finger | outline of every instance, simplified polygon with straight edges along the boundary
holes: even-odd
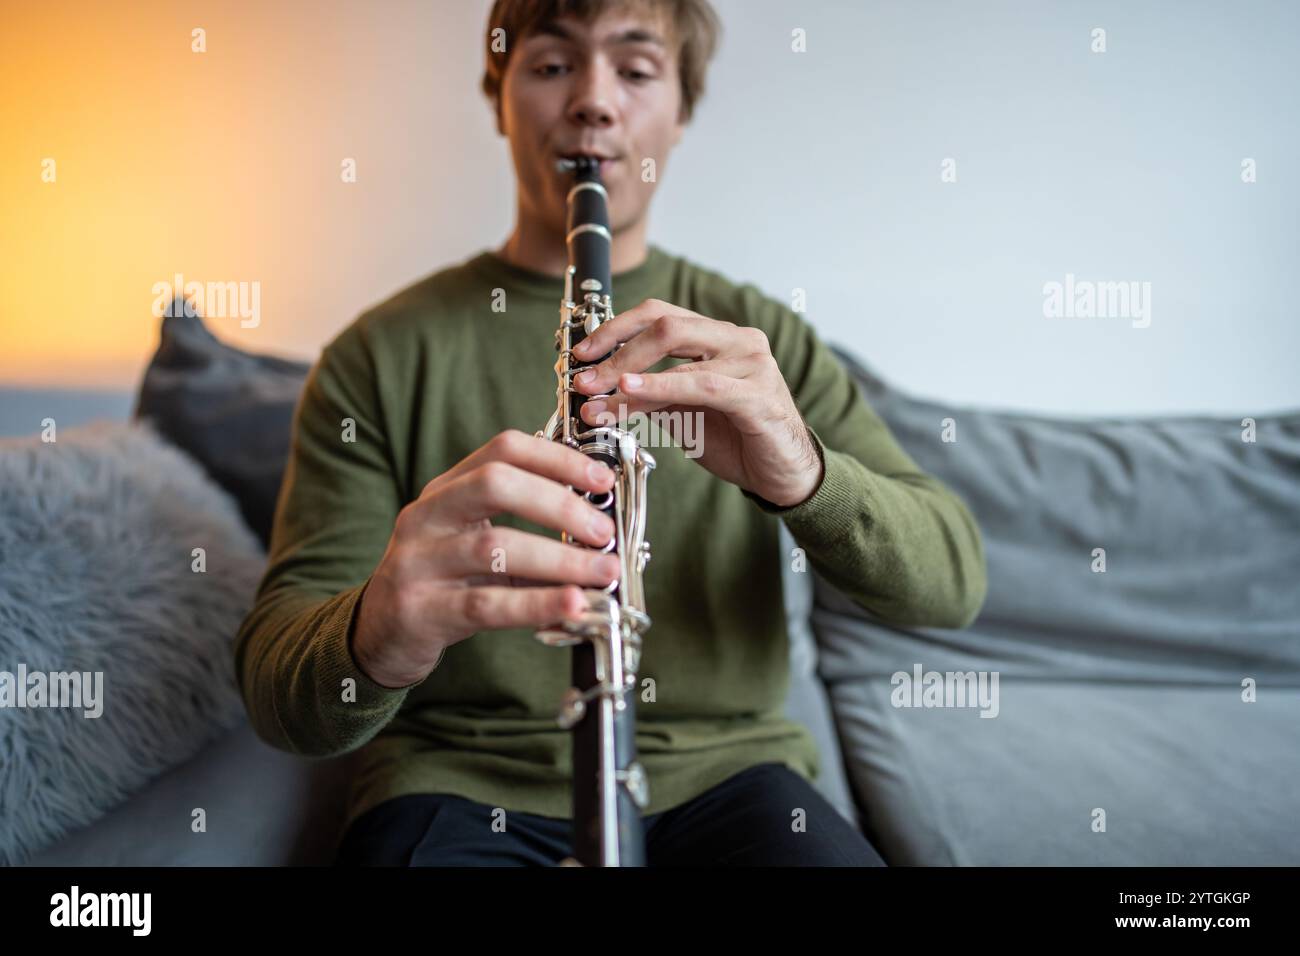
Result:
[[[582,547],[513,528],[493,527],[486,529],[432,539],[428,545],[426,573],[432,577],[466,578],[476,574],[483,583],[501,585],[516,577],[536,583],[570,583],[586,587],[603,588],[620,577],[621,565],[618,556],[601,550]]]
[[[492,461],[439,487],[434,494],[420,499],[411,507],[415,520],[434,529],[459,528],[469,523],[504,514],[511,514],[545,527],[564,532],[589,545],[599,547],[605,545],[615,532],[612,520],[580,495],[556,481],[530,472],[510,463],[498,460]]]
[[[769,400],[765,392],[754,385],[754,380],[736,378],[713,371],[702,371],[691,374],[674,374],[662,373],[641,375],[639,384],[634,388],[625,376],[620,386],[630,401],[639,405],[661,407],[668,404],[676,404],[716,410],[740,422],[765,421]]]
[[[520,588],[551,587],[557,582],[536,580],[518,575],[489,572],[485,574],[473,574],[465,576],[462,580],[464,584],[472,586],[506,586]]]
[[[659,319],[667,315],[677,315],[703,317],[699,314],[653,297],[645,300],[611,319],[573,348],[574,354],[580,359],[591,361],[600,358],[612,350],[621,342],[626,342]]]
[[[682,363],[664,372],[642,374],[643,386],[632,391],[621,388],[612,392],[608,399],[596,399],[581,406],[580,415],[583,421],[594,425],[615,424],[620,416],[657,410],[676,403],[673,399],[655,397],[644,388],[644,381],[662,376],[691,375],[710,373],[737,379],[746,379],[762,375],[768,371],[769,360],[756,354],[723,358],[699,362]]]
[[[475,586],[507,586],[520,588],[553,587],[556,582],[547,582],[520,577],[513,575],[486,574],[466,576],[463,580],[466,585]]]
[[[739,355],[758,351],[757,335],[765,337],[759,330],[701,316],[689,315],[669,315],[660,319],[627,341],[608,358],[574,377],[574,387],[583,394],[593,395],[610,390],[624,373],[642,373],[666,357],[693,358],[704,361],[718,357]]]
[[[471,632],[493,629],[516,628],[540,628],[565,619],[577,619],[587,609],[587,599],[575,584],[561,587],[533,588],[515,588],[500,586],[482,586],[459,589],[449,603],[448,614],[452,619],[451,623]]]
[[[493,461],[504,462],[563,484],[590,491],[603,492],[612,487],[614,478],[612,470],[583,453],[560,442],[530,434],[516,429],[508,429],[499,433],[479,448],[428,483],[421,494],[430,493]]]

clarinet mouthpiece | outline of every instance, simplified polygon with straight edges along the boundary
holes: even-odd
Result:
[[[584,155],[573,157],[561,157],[556,160],[555,169],[560,172],[578,172],[598,176],[600,171],[600,161],[597,157]]]

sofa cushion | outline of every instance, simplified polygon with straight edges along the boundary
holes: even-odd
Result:
[[[1282,795],[1300,789],[1300,768],[1285,742],[1300,715],[1300,587],[1300,412],[1254,416],[1256,442],[1244,442],[1241,416],[1069,419],[949,406],[906,396],[842,350],[837,350],[869,402],[916,461],[966,500],[980,525],[989,567],[989,595],[979,619],[966,631],[890,627],[817,581],[814,628],[857,798],[892,863],[1300,863],[1300,823]],[[911,674],[921,671],[999,674],[997,717],[983,718],[977,708],[895,707],[893,674]],[[1092,814],[1105,809],[1110,828],[1094,833]],[[944,442],[945,418],[955,427],[955,441]]]
[[[141,423],[104,423],[55,431],[50,443],[37,438],[0,440],[0,671],[0,765],[0,864],[15,863],[68,831],[97,819],[160,774],[190,758],[240,720],[243,706],[235,681],[231,640],[252,602],[265,557],[230,500],[195,464]],[[18,684],[31,692],[40,686],[37,674],[89,675],[83,706],[14,706]],[[154,833],[189,834],[191,807],[177,808],[178,817],[154,820]]]
[[[272,748],[259,738],[244,719],[198,755],[147,784],[139,793],[90,825],[76,831],[25,861],[28,866],[315,866],[331,864],[343,819],[349,778],[355,770],[352,756],[312,761]],[[189,816],[195,806],[205,809],[207,831],[195,833],[189,826]]]
[[[849,822],[859,826],[858,817],[846,776],[843,755],[838,741],[826,686],[817,675],[817,649],[810,622],[814,595],[813,574],[793,571],[789,557],[796,543],[783,523],[779,529],[782,569],[783,596],[790,649],[790,680],[785,716],[807,728],[817,746],[819,765],[814,785],[820,794]]]
[[[248,352],[218,341],[199,318],[179,309],[162,320],[159,346],[145,373],[134,416],[149,420],[160,433],[200,462],[208,473],[235,498],[248,525],[257,534],[264,547],[268,544],[278,493],[289,450],[293,412],[311,364]]]

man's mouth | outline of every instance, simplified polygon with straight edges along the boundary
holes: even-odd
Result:
[[[620,161],[620,157],[598,152],[574,151],[557,153],[557,167],[566,172],[572,169],[572,163],[583,157],[588,157],[599,161],[599,169],[602,177],[606,175],[613,165]]]

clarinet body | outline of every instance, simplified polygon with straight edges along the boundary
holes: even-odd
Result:
[[[635,704],[642,637],[651,623],[644,606],[642,574],[651,554],[645,538],[647,477],[656,464],[632,433],[609,424],[589,426],[579,416],[580,405],[592,399],[573,389],[572,379],[577,373],[608,358],[612,351],[583,365],[570,350],[613,316],[611,281],[612,236],[609,229],[607,195],[600,179],[598,160],[561,160],[561,168],[574,171],[574,181],[567,198],[567,246],[569,257],[556,339],[557,407],[540,436],[562,442],[609,466],[616,473],[613,489],[603,495],[579,492],[612,519],[617,530],[604,550],[620,557],[620,577],[604,589],[586,589],[587,607],[580,619],[537,631],[535,638],[551,646],[572,648],[572,684],[563,697],[558,723],[572,732],[574,856],[564,864],[590,866],[645,866],[642,812],[648,802],[648,782],[635,751]],[[565,534],[563,541],[586,547]]]

